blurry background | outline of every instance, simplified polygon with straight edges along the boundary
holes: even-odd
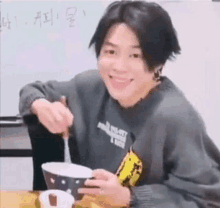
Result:
[[[1,8],[0,23],[1,46],[0,73],[1,84],[0,99],[0,129],[1,133],[0,146],[0,189],[7,190],[28,190],[32,189],[32,180],[33,174],[31,152],[31,147],[26,128],[20,121],[15,119],[18,115],[19,90],[26,84],[38,80],[45,81],[54,79],[59,80],[68,80],[76,74],[85,70],[96,68],[96,60],[95,55],[92,49],[88,49],[89,42],[105,9],[113,0],[105,1],[4,1],[0,4]],[[163,74],[171,78],[176,85],[184,92],[186,96],[201,115],[205,122],[207,129],[209,135],[220,150],[220,141],[218,132],[220,112],[219,108],[220,104],[220,84],[219,80],[220,76],[220,55],[219,51],[220,41],[220,2],[207,0],[193,1],[177,1],[157,1],[170,15],[177,32],[182,50],[182,54],[178,56],[175,61],[167,63],[164,69]]]

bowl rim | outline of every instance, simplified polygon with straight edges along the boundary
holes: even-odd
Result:
[[[92,172],[93,170],[91,168],[81,165],[73,163],[57,162],[45,162],[47,163],[43,163],[41,166],[42,170],[52,174],[61,176],[73,178],[75,179],[90,178],[92,177]],[[78,176],[76,177],[70,174],[68,175],[69,174],[65,174],[61,172],[62,173],[57,173],[47,169],[48,164],[49,165],[53,165],[51,164],[60,164],[68,166],[75,166],[75,167],[77,166],[85,170],[86,171],[90,171],[90,175],[89,175],[85,177],[80,177]]]

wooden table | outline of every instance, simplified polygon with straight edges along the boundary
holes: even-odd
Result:
[[[0,208],[40,208],[40,204],[38,198],[41,192],[42,191],[0,191]],[[81,201],[76,201],[75,205],[73,205],[73,208],[110,208],[114,207],[107,202],[105,197],[102,197],[96,198],[86,195],[88,196],[84,197]],[[99,201],[99,206],[97,205],[96,201]]]
[[[40,193],[40,191],[32,192],[34,191],[0,191],[0,207],[3,208],[40,208],[40,205],[37,199]]]

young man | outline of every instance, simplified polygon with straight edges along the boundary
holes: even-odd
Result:
[[[45,83],[37,82],[29,84],[20,91],[20,112],[22,116],[36,114],[40,122],[53,134],[59,134],[63,132],[69,127],[72,135],[69,140],[70,149],[78,149],[80,159],[79,163],[94,169],[93,174],[94,179],[85,181],[87,186],[95,186],[99,188],[86,188],[77,190],[82,193],[108,196],[115,205],[139,207],[178,208],[220,207],[220,154],[207,135],[202,119],[186,99],[181,91],[166,77],[160,75],[163,67],[167,60],[180,53],[180,48],[177,37],[168,13],[155,3],[148,3],[144,1],[124,1],[112,3],[107,9],[99,24],[89,46],[94,44],[97,58],[97,70],[92,70],[79,74],[69,81],[65,82],[49,81]],[[59,101],[61,96],[66,96],[68,103],[68,109]]]

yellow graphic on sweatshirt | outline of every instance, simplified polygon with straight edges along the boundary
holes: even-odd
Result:
[[[117,172],[118,173],[116,173],[120,183],[124,186],[134,186],[138,180],[142,172],[143,168],[142,162],[139,158],[132,150],[132,148],[131,147],[129,151],[123,160]]]
[[[132,150],[132,148],[131,147],[129,151],[126,155],[122,161],[121,165],[120,165],[116,174],[120,183],[124,186],[134,186],[140,177],[141,174],[143,169],[142,161],[139,158]],[[88,195],[84,195],[84,196],[80,203],[78,203],[76,207],[79,208],[88,208],[86,207],[95,208],[111,208],[114,204],[114,202],[112,206],[112,203],[111,198],[109,198],[105,196],[94,195],[86,194]]]

